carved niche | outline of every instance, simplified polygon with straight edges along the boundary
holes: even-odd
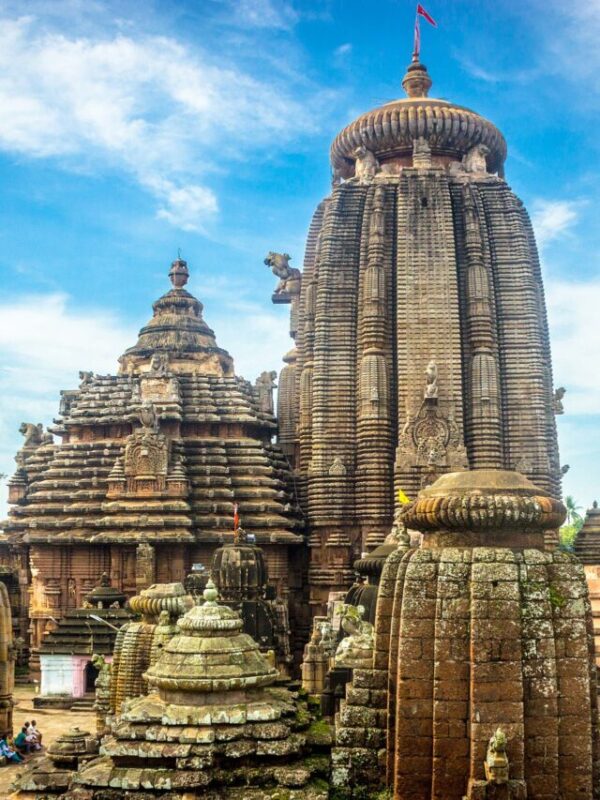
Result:
[[[434,397],[423,401],[417,414],[413,419],[409,416],[399,438],[398,457],[404,467],[420,467],[435,475],[449,469],[459,470],[468,468],[467,454],[458,427],[450,414],[443,414]]]

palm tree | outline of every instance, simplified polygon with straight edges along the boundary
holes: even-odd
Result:
[[[569,495],[565,497],[565,505],[567,512],[566,523],[569,525],[579,525],[583,523],[583,518],[579,512],[582,510],[582,506],[577,505],[577,502],[573,496]]]

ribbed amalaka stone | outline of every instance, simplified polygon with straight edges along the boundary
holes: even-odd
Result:
[[[399,561],[391,554],[381,580],[395,576],[392,605],[387,602],[391,591],[382,585],[376,619],[373,670],[367,677],[386,675],[387,782],[396,800],[456,800],[497,797],[483,770],[489,740],[499,727],[506,737],[510,775],[503,797],[554,800],[559,797],[591,797],[598,784],[597,692],[590,604],[582,566],[571,554],[544,550],[544,531],[558,526],[565,516],[562,505],[518,473],[496,469],[447,474],[422,491],[402,515],[406,525],[424,533],[422,548],[408,550]],[[352,752],[341,750],[346,769],[353,769]],[[362,675],[357,685],[368,683]]]
[[[63,439],[57,444],[36,425],[22,425],[25,443],[19,454],[13,506],[5,529],[12,548],[24,547],[26,568],[23,597],[32,619],[31,645],[37,650],[45,634],[64,613],[79,608],[100,574],[108,572],[117,590],[129,597],[156,582],[182,581],[193,564],[201,563],[208,569],[214,549],[233,538],[231,520],[237,502],[245,528],[263,548],[278,597],[284,595],[298,613],[294,645],[299,654],[303,645],[303,571],[301,558],[289,558],[302,544],[302,524],[292,491],[290,469],[281,448],[271,442],[276,429],[269,384],[253,385],[235,375],[231,356],[217,345],[214,334],[203,319],[203,305],[184,288],[188,275],[187,263],[178,258],[170,269],[172,288],[154,304],[152,319],[141,329],[138,341],[121,356],[119,374],[102,376],[82,371],[80,388],[62,393],[60,415],[53,432]]]
[[[193,598],[186,593],[182,584],[157,584],[149,587],[130,599],[129,604],[134,613],[141,616],[141,620],[130,621],[120,629],[116,637],[110,675],[108,695],[108,718],[119,714],[124,703],[128,698],[135,697],[146,693],[148,687],[144,676],[146,671],[158,658],[164,646],[177,632],[175,621],[195,604]]]
[[[212,582],[207,584],[202,605],[193,607],[178,621],[177,632],[145,675],[151,693],[127,702],[110,735],[102,741],[101,757],[77,772],[66,798],[81,800],[92,798],[145,798],[171,792],[179,797],[238,798],[274,798],[286,795],[299,798],[326,798],[328,793],[323,776],[323,763],[303,759],[310,754],[310,718],[305,705],[287,689],[274,686],[278,673],[260,652],[257,643],[243,631],[243,622],[234,610],[216,602],[217,592]]]
[[[432,83],[423,64],[412,63],[404,83],[409,95],[360,116],[339,134],[330,149],[335,181],[331,195],[320,205],[311,224],[302,279],[297,332],[297,392],[292,404],[286,377],[285,403],[280,407],[280,425],[286,442],[297,441],[299,451],[293,463],[309,525],[311,595],[316,613],[323,613],[328,593],[343,590],[351,563],[364,549],[379,545],[391,528],[397,489],[411,498],[445,472],[465,469],[497,468],[518,470],[554,496],[560,496],[560,472],[553,403],[552,373],[542,281],[535,242],[527,212],[503,178],[506,143],[497,127],[471,110],[426,95]],[[343,524],[349,545],[341,551],[334,571],[324,544]]]

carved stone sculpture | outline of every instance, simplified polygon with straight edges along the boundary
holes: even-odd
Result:
[[[506,752],[507,740],[505,733],[498,727],[489,741],[484,765],[486,781],[498,785],[504,784],[508,782],[509,774],[509,764]]]
[[[379,163],[373,152],[361,144],[354,150],[353,154],[355,161],[355,178],[361,183],[371,183],[379,170]]]
[[[426,377],[426,384],[424,394],[425,399],[438,399],[438,384],[437,380],[438,376],[438,368],[433,358],[428,364],[425,371]]]
[[[426,138],[424,137],[418,137],[413,142],[413,154],[412,165],[416,168],[426,168],[431,167],[432,163],[431,148]]]
[[[275,295],[296,295],[300,293],[301,279],[301,275],[300,270],[290,267],[289,263],[291,256],[286,253],[278,253],[270,251],[265,258],[264,262],[280,280],[275,290]]]
[[[486,177],[488,174],[487,161],[490,151],[486,145],[482,144],[478,144],[473,147],[465,154],[460,162],[454,161],[450,163],[448,169],[451,176],[457,179],[466,179]]]
[[[371,666],[372,659],[374,630],[372,624],[367,622],[363,619],[365,608],[361,606],[343,604],[341,624],[345,635],[338,646],[335,655],[335,667],[362,668]]]
[[[487,158],[490,154],[490,150],[485,144],[477,144],[468,151],[463,160],[464,165],[466,172],[476,174],[487,174]]]
[[[565,387],[560,387],[555,390],[553,397],[553,406],[555,415],[560,415],[564,414],[563,398],[564,398],[566,391]]]
[[[277,371],[263,371],[255,382],[258,395],[259,406],[261,411],[267,414],[274,414],[273,393],[276,386]]]
[[[168,374],[169,368],[169,357],[167,353],[155,353],[150,360],[150,364],[149,375],[156,376],[164,376]]]
[[[20,426],[19,431],[24,437],[23,448],[35,447],[42,443],[43,437],[43,423],[36,424],[23,422]]]

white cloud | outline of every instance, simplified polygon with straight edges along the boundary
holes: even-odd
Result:
[[[541,249],[551,241],[565,234],[576,222],[578,218],[578,208],[581,204],[577,201],[562,201],[538,199],[533,202],[532,209],[532,222],[535,232],[538,245]]]
[[[233,0],[230,5],[231,22],[242,27],[269,28],[288,30],[298,21],[299,15],[291,5],[280,0],[273,2],[269,0]]]
[[[133,178],[157,197],[160,217],[186,229],[197,229],[218,210],[215,195],[206,184],[208,173],[227,168],[230,163],[258,149],[284,146],[291,138],[314,130],[314,115],[305,113],[304,103],[292,97],[288,89],[279,89],[274,75],[262,82],[228,64],[221,67],[213,57],[168,37],[101,33],[91,37],[52,31],[39,18],[24,16],[17,19],[0,18],[0,149],[32,158],[52,158],[69,167],[87,170],[119,170]],[[258,15],[262,6],[267,20],[269,3],[242,2],[245,16]],[[271,14],[283,13],[273,5]]]
[[[349,55],[352,51],[353,48],[351,43],[345,43],[335,48],[334,52],[334,56],[338,58],[342,58]]]
[[[105,309],[74,308],[65,294],[53,293],[45,295],[25,295],[0,302],[0,434],[0,473],[12,474],[14,467],[13,457],[21,443],[17,428],[22,421],[49,424],[58,411],[60,389],[77,387],[79,369],[88,369],[101,373],[114,372],[117,366],[117,358],[136,338],[136,330]],[[3,515],[2,503],[5,499],[5,493],[0,491],[0,520]]]
[[[565,409],[568,414],[600,414],[600,370],[596,367],[600,350],[600,327],[598,323],[598,310],[600,306],[600,278],[593,280],[580,282],[548,279],[546,283],[546,294],[551,334],[554,379],[557,386],[566,386]]]

